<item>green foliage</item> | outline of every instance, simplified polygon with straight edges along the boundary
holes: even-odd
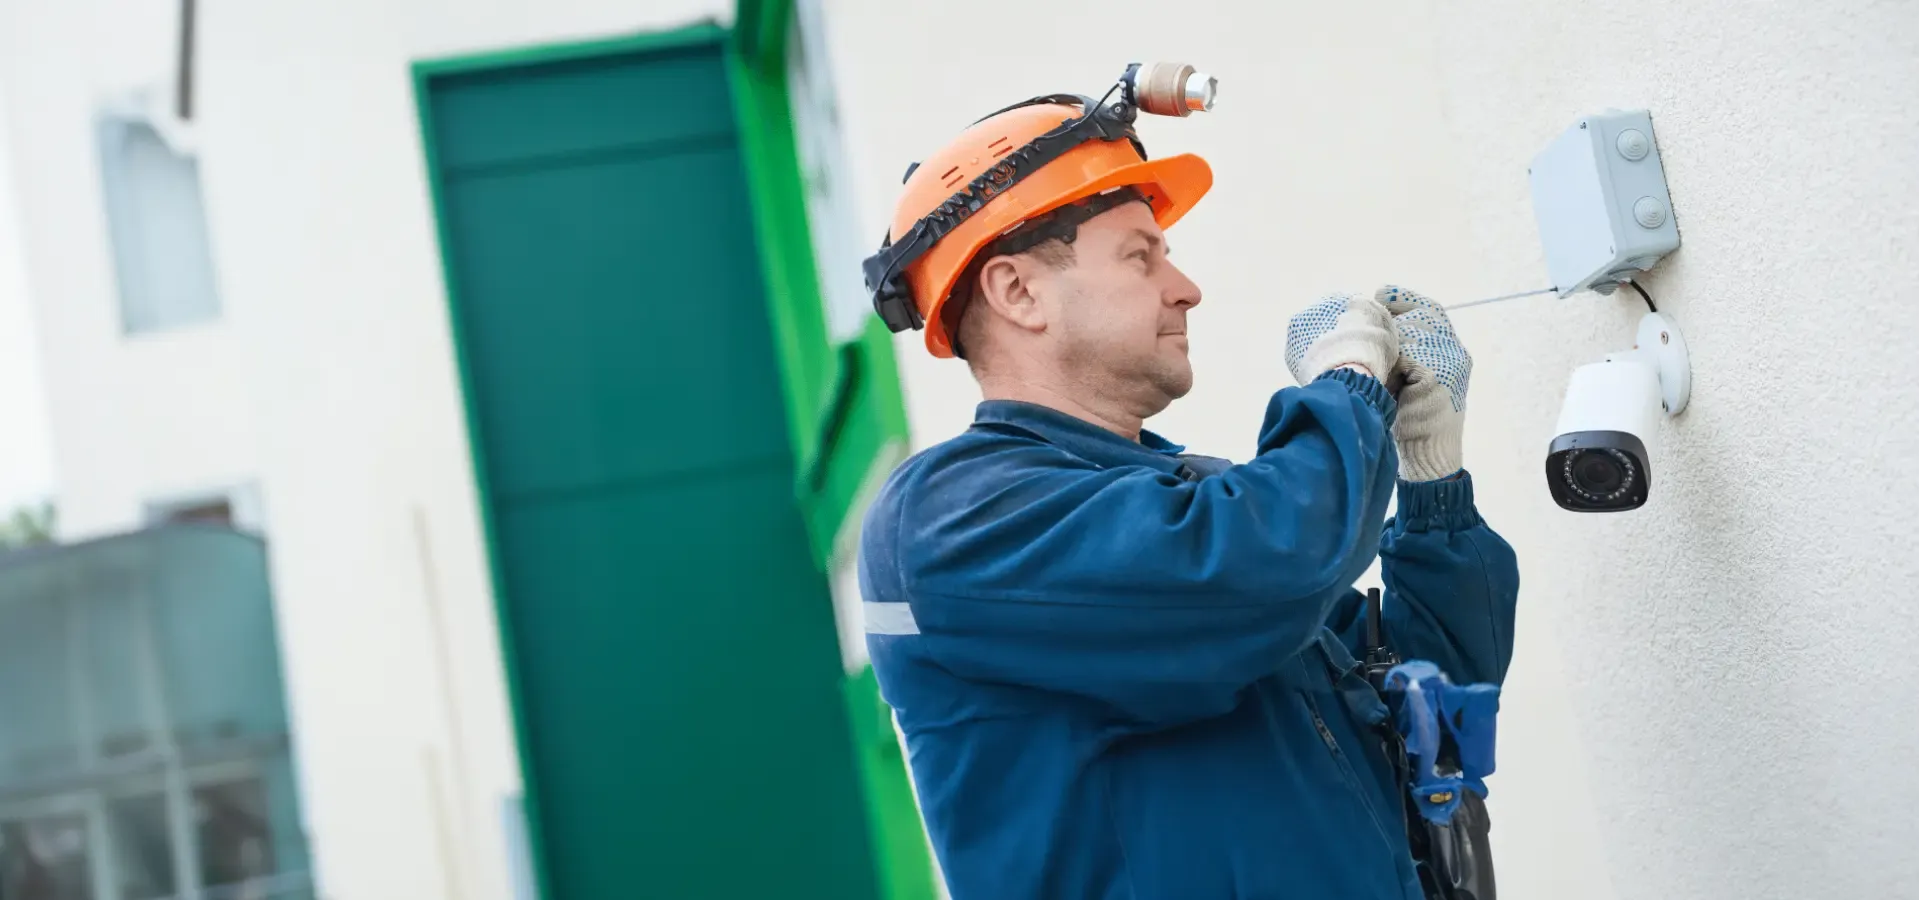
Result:
[[[43,501],[36,505],[23,506],[16,509],[4,520],[0,520],[0,551],[16,549],[39,544],[53,544],[56,518],[56,509],[51,501]]]

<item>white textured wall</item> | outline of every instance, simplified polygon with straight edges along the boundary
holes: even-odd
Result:
[[[1919,897],[1919,855],[1902,823],[1919,797],[1919,774],[1904,762],[1919,750],[1919,719],[1903,714],[1919,681],[1919,561],[1906,522],[1919,498],[1919,390],[1907,362],[1919,319],[1910,291],[1919,236],[1919,9],[1914,3],[1533,3],[1505,0],[1433,19],[1443,62],[1436,73],[1472,238],[1470,254],[1496,282],[1523,284],[1535,271],[1524,188],[1505,161],[1523,156],[1576,109],[1609,103],[1652,109],[1684,246],[1644,282],[1688,334],[1695,378],[1692,407],[1662,431],[1653,503],[1639,514],[1571,519],[1550,506],[1535,470],[1568,368],[1622,342],[1637,312],[1629,301],[1583,298],[1472,312],[1482,364],[1472,449],[1478,466],[1503,473],[1486,486],[1487,504],[1529,532],[1519,537],[1531,621],[1551,627],[1565,650],[1566,689],[1595,777],[1596,812],[1619,897]]]
[[[47,409],[40,373],[41,368],[20,248],[19,220],[13,200],[10,154],[4,138],[0,138],[0,422],[6,436],[0,443],[0,510],[12,510],[19,504],[40,501],[54,490],[55,478]],[[0,123],[6,120],[5,84],[0,82]]]
[[[1130,60],[1185,58],[1223,79],[1217,111],[1185,121],[1147,120],[1141,129],[1154,154],[1199,150],[1216,167],[1216,192],[1172,232],[1180,263],[1208,291],[1191,324],[1198,388],[1153,425],[1200,450],[1248,456],[1266,394],[1289,381],[1279,355],[1287,316],[1325,290],[1399,281],[1454,303],[1546,284],[1524,178],[1528,158],[1581,113],[1611,105],[1651,108],[1685,245],[1645,281],[1692,344],[1694,405],[1660,433],[1653,501],[1637,513],[1576,518],[1550,503],[1542,461],[1570,370],[1628,345],[1640,309],[1623,297],[1540,298],[1460,313],[1455,321],[1477,358],[1467,449],[1485,513],[1518,548],[1525,582],[1492,800],[1502,895],[1513,898],[1747,898],[1909,896],[1919,893],[1919,859],[1901,821],[1919,797],[1919,721],[1907,713],[1919,676],[1919,562],[1905,521],[1919,496],[1919,391],[1906,369],[1919,317],[1910,286],[1919,223],[1919,5],[1909,3],[1397,2],[1366,4],[1196,2],[1182,11],[1137,0],[907,4],[837,0],[831,9],[850,151],[865,169],[866,231],[882,230],[903,169],[978,116],[1019,98],[1060,90],[1098,93]],[[977,396],[960,363],[930,360],[910,337],[900,344],[917,444],[931,443],[965,426]]]
[[[103,93],[146,83],[166,91],[176,33],[172,0],[0,1],[0,75],[10,99],[6,128],[54,430],[64,525],[70,538],[136,526],[148,498],[254,480],[263,501],[306,818],[322,886],[330,900],[500,900],[507,896],[508,863],[498,803],[518,782],[464,432],[409,66],[416,59],[677,26],[699,17],[730,17],[726,0],[666,2],[461,0],[350,0],[201,3],[196,80],[202,174],[225,315],[216,324],[130,340],[120,336],[90,116]]]

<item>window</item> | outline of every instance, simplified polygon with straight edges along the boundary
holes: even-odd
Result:
[[[204,882],[209,885],[230,885],[255,883],[272,877],[277,870],[273,854],[274,837],[266,787],[258,778],[201,785],[194,790],[194,810],[198,825],[197,841]]]
[[[212,320],[219,314],[197,159],[176,151],[152,125],[134,117],[110,116],[100,121],[99,134],[103,190],[124,333],[135,334],[158,331]]]
[[[93,894],[89,868],[89,852],[85,822],[81,817],[69,814],[0,822],[0,898],[31,900],[92,900]]]
[[[190,789],[186,815],[177,823],[171,819],[167,796],[161,789],[108,798],[107,819],[116,856],[114,868],[119,876],[121,900],[169,900],[182,888],[177,865],[183,847],[197,848],[199,884],[210,889],[249,886],[258,891],[278,875],[273,857],[273,836],[266,787],[258,777],[233,779],[189,771]],[[190,845],[185,829],[194,828]]]
[[[94,900],[102,895],[127,900],[171,900],[187,887],[203,888],[206,897],[310,899],[305,872],[279,870],[274,859],[275,825],[266,784],[243,765],[205,766],[183,773],[188,786],[184,808],[176,814],[164,789],[151,777],[127,779],[131,787],[100,783],[91,785],[102,805],[96,807],[90,798],[70,795],[41,801],[43,808],[14,816],[0,804],[0,900]],[[91,817],[104,821],[104,848],[88,843]],[[92,881],[96,874],[110,876],[118,892],[100,891]],[[190,884],[179,868],[183,863],[194,868]],[[96,852],[111,854],[110,860],[92,860]]]
[[[804,183],[807,211],[830,341],[841,343],[859,339],[873,314],[860,266],[865,256],[878,246],[878,235],[871,235],[872,246],[863,248],[856,230],[856,198],[851,192],[854,181],[841,143],[835,87],[831,75],[820,0],[801,0],[795,3],[787,50],[788,86],[797,150]]]
[[[112,830],[111,839],[115,849],[121,897],[125,900],[159,900],[173,895],[177,886],[166,796],[156,791],[114,798],[107,805],[107,819]]]

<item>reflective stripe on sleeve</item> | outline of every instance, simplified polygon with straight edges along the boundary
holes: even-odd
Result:
[[[883,602],[863,601],[862,606],[866,633],[884,635],[905,635],[918,634],[919,630],[910,605],[904,602]]]

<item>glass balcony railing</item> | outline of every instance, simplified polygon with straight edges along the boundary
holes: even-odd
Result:
[[[0,554],[0,898],[16,900],[158,900],[162,898],[299,898],[311,894],[305,875],[309,856],[301,829],[265,545],[255,537],[215,526],[169,526],[81,543]]]

